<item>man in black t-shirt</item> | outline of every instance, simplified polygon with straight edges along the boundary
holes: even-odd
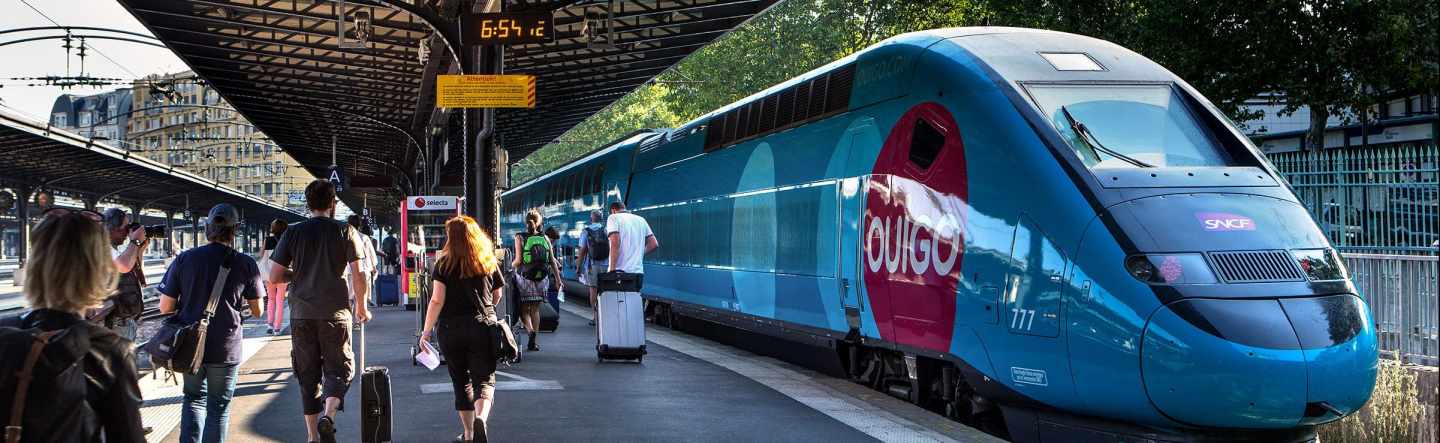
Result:
[[[306,187],[305,194],[311,218],[289,227],[281,237],[271,255],[271,281],[283,282],[286,268],[292,269],[294,277],[290,284],[292,351],[292,366],[300,385],[304,412],[310,441],[335,442],[335,413],[343,407],[343,401],[355,371],[350,344],[351,312],[356,322],[364,323],[371,317],[364,301],[369,291],[369,285],[360,263],[363,247],[358,236],[350,226],[332,218],[337,201],[334,186],[330,181],[316,180]],[[349,267],[350,287],[359,303],[353,305],[343,276]]]

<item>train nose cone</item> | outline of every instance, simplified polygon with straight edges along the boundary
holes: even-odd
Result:
[[[1279,300],[1191,299],[1174,302],[1153,315],[1145,330],[1142,352],[1142,373],[1147,393],[1155,407],[1173,420],[1196,426],[1232,428],[1284,428],[1332,421],[1359,409],[1368,399],[1374,385],[1378,355],[1373,327],[1364,302],[1352,295],[1330,296]]]

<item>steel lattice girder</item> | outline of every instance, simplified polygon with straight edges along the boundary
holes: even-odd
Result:
[[[372,10],[373,34],[363,48],[339,48],[336,15],[337,2],[308,0],[120,0],[154,35],[174,50],[198,75],[212,84],[221,96],[313,173],[329,167],[332,136],[338,148],[337,162],[359,177],[384,177],[415,170],[421,155],[422,124],[432,112],[433,91],[424,91],[426,73],[454,72],[449,53],[432,54],[441,64],[430,69],[418,59],[419,46],[430,41],[434,30],[423,19],[385,5],[382,0],[351,0],[346,7]],[[553,11],[556,35],[553,43],[511,46],[506,51],[506,72],[538,75],[537,109],[500,111],[497,115],[497,135],[514,160],[519,160],[707,44],[780,0],[687,0],[539,1],[505,0],[507,11]],[[600,36],[585,37],[581,30],[587,26],[610,31]],[[352,194],[344,197],[354,207],[360,198]],[[592,45],[589,39],[603,39],[607,45]],[[442,8],[456,0],[442,0]]]

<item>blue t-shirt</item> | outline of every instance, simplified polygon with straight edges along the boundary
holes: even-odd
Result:
[[[185,251],[176,258],[168,269],[159,287],[160,293],[178,300],[176,315],[184,322],[196,322],[202,317],[221,266],[227,256],[233,254],[230,270],[209,326],[203,363],[240,363],[243,332],[240,326],[242,322],[240,310],[247,300],[255,300],[261,295],[259,271],[255,260],[222,244],[212,243]]]

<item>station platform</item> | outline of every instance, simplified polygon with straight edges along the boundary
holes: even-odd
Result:
[[[495,407],[489,426],[492,441],[676,441],[837,442],[890,441],[978,442],[999,440],[909,404],[855,384],[704,339],[648,325],[649,353],[642,363],[596,361],[589,307],[565,304],[558,332],[541,334],[539,352],[527,352],[522,363],[499,369]],[[410,347],[414,342],[415,312],[398,307],[380,307],[367,328],[368,365],[390,368],[394,405],[394,442],[448,442],[460,433],[445,367],[432,371],[411,364]],[[258,320],[247,321],[244,360],[231,406],[230,441],[305,442],[298,389],[290,368],[290,342],[287,335],[269,336]],[[181,398],[180,386],[150,375],[140,383],[146,398],[145,425],[155,427],[151,442],[177,442]],[[347,398],[348,408],[337,419],[339,441],[358,441],[359,382],[354,383]]]

